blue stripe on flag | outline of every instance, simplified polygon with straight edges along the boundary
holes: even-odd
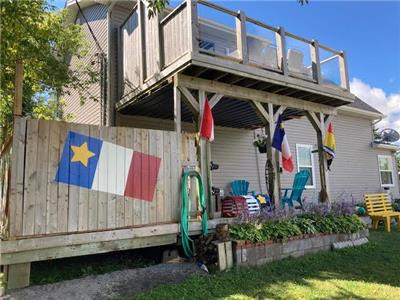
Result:
[[[273,147],[279,151],[282,152],[282,143],[285,135],[285,131],[283,127],[282,126],[282,114],[280,114],[276,123],[276,125],[273,137],[272,143],[272,147]]]
[[[103,141],[99,139],[80,134],[76,132],[69,131],[66,138],[62,155],[55,178],[55,181],[87,188],[91,189],[98,161],[102,146]],[[74,152],[72,146],[85,148],[85,142],[87,146],[87,150],[91,152],[90,156],[87,160],[87,167],[80,161],[72,161],[74,157]]]

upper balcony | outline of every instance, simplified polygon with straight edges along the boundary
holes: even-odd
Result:
[[[321,44],[316,40],[310,40],[287,31],[280,27],[276,28],[247,16],[243,11],[236,12],[204,0],[187,0],[158,18],[147,19],[147,8],[139,3],[130,16],[120,28],[121,58],[120,82],[125,82],[120,87],[119,94],[121,100],[117,107],[123,107],[135,96],[178,72],[183,74],[267,91],[337,107],[352,102],[354,97],[349,91],[349,82],[345,53]]]

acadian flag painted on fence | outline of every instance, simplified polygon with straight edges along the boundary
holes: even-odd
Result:
[[[149,201],[153,200],[161,159],[158,157],[139,152],[96,138],[84,135],[70,130],[66,138],[62,155],[54,181],[58,182],[113,194]]]
[[[326,133],[323,150],[324,150],[327,161],[328,170],[330,170],[330,167],[335,156],[336,144],[335,137],[333,129],[332,123],[329,123],[328,129]]]

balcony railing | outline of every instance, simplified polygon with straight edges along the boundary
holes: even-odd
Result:
[[[183,56],[189,52],[202,57],[211,56],[236,62],[243,65],[247,65],[322,85],[349,90],[349,84],[345,53],[320,44],[317,40],[310,40],[299,36],[287,31],[282,27],[274,27],[249,17],[242,11],[236,12],[204,0],[187,0],[168,12],[159,21],[158,33],[145,32],[146,40],[154,36],[159,37],[159,42],[154,42],[159,48],[160,59],[157,63],[160,71],[172,65]],[[137,29],[129,27],[129,20],[122,28],[130,39],[139,40],[139,35],[134,35]],[[152,63],[148,60],[143,67],[146,71],[156,69],[157,66],[148,66]],[[144,82],[157,73],[148,72]],[[127,40],[123,47],[133,47],[131,43]],[[134,49],[133,56],[139,53],[139,49]],[[136,12],[131,15],[131,19],[137,18]],[[153,48],[146,42],[145,47]],[[146,52],[151,49],[144,48]]]

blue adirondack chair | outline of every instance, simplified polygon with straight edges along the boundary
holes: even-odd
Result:
[[[293,207],[293,201],[296,201],[302,206],[301,196],[305,188],[305,186],[309,178],[310,174],[310,172],[306,170],[303,170],[295,174],[295,176],[292,188],[286,188],[282,190],[286,190],[282,199],[282,203],[283,207],[287,203],[289,207]],[[288,194],[289,191],[291,191],[290,196]]]
[[[234,196],[247,195],[249,194],[254,195],[255,192],[253,191],[250,192],[248,191],[249,187],[249,182],[245,180],[233,180],[235,181],[231,182],[231,195]]]

